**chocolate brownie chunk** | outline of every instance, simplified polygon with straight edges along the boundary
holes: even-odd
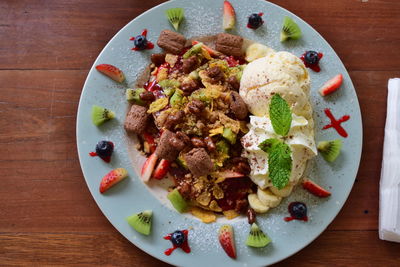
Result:
[[[242,48],[243,42],[243,38],[239,36],[229,34],[225,33],[221,33],[217,35],[216,42],[216,50],[223,53],[227,55],[237,56],[241,56],[243,55]]]
[[[168,30],[163,30],[160,34],[157,43],[157,45],[166,51],[173,54],[180,54],[184,47],[186,42],[186,38],[182,35],[178,33]]]
[[[248,111],[247,107],[244,101],[241,97],[238,92],[234,91],[232,91],[230,95],[230,108],[232,112],[233,112],[237,119],[241,120],[246,118]]]
[[[130,132],[138,134],[143,133],[146,128],[150,114],[147,113],[147,108],[142,106],[136,105],[132,105],[132,106],[126,117],[124,125],[125,131]]]
[[[174,161],[177,157],[180,151],[185,147],[185,143],[174,133],[168,130],[164,130],[157,145],[155,152],[158,157],[170,161]]]
[[[194,176],[198,177],[208,175],[213,169],[213,164],[210,157],[204,148],[194,148],[184,155],[184,158],[187,164],[188,168]]]

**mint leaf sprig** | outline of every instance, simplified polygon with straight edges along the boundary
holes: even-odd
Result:
[[[292,152],[289,146],[281,140],[277,138],[270,138],[259,144],[259,148],[268,154],[269,176],[272,182],[273,186],[277,187],[279,190],[285,187],[288,183],[290,178],[292,167],[292,160],[291,156]],[[271,123],[276,134],[285,137],[288,133],[290,129],[292,120],[292,113],[288,104],[279,94],[275,94],[272,98],[270,103],[269,112]]]

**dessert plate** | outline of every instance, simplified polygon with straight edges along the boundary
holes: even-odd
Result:
[[[130,140],[123,129],[123,123],[128,105],[126,101],[124,88],[96,71],[94,66],[104,63],[112,64],[123,70],[129,83],[133,85],[150,61],[150,54],[161,51],[158,47],[140,52],[132,51],[133,43],[129,38],[139,34],[144,29],[148,29],[148,40],[156,43],[158,36],[163,29],[172,29],[164,14],[166,9],[174,7],[184,8],[186,20],[181,24],[180,31],[186,38],[216,34],[222,31],[222,0],[204,0],[200,1],[180,0],[172,0],[157,6],[137,17],[118,32],[105,47],[96,60],[89,73],[80,98],[77,120],[77,143],[80,162],[85,179],[93,197],[104,214],[117,230],[135,245],[152,256],[174,265],[183,266],[264,266],[278,262],[301,250],[325,230],[341,209],[351,190],[358,170],[362,146],[362,122],[357,96],[350,78],[342,62],[327,42],[309,25],[292,13],[274,4],[259,0],[249,1],[231,0],[236,12],[236,29],[233,33],[268,46],[278,51],[285,50],[299,56],[307,50],[323,51],[324,56],[320,63],[322,71],[317,73],[310,70],[311,82],[311,99],[314,109],[316,141],[341,138],[344,144],[341,155],[334,163],[328,163],[319,156],[310,161],[306,174],[318,183],[332,192],[332,196],[326,199],[319,199],[306,192],[298,186],[292,195],[284,200],[279,207],[257,217],[259,227],[271,237],[273,243],[262,249],[256,249],[245,246],[245,242],[250,228],[245,218],[237,218],[228,222],[234,226],[237,259],[233,260],[225,254],[218,241],[218,230],[222,221],[210,224],[204,224],[195,218],[177,213],[166,204],[165,199],[166,191],[160,192],[143,184],[136,171],[141,161],[140,155],[136,153]],[[164,255],[164,251],[172,245],[162,237],[166,235],[178,229],[189,229],[189,243],[192,251],[189,255],[178,249],[170,256]],[[152,232],[150,236],[141,235],[128,225],[126,217],[147,209],[153,210],[153,221]],[[116,185],[105,194],[100,194],[99,185],[102,177],[111,170],[120,167],[127,168],[130,177]],[[303,33],[301,40],[282,43],[278,39],[284,16],[289,16],[297,22]],[[282,219],[288,215],[287,206],[291,201],[302,201],[307,203],[310,221],[306,222],[298,221],[286,222]],[[100,140],[114,141],[115,149],[111,163],[107,164],[98,158],[93,158],[88,155]],[[91,120],[91,105],[101,105],[116,112],[116,118],[99,127],[94,126]],[[322,130],[323,126],[331,123],[324,113],[324,108],[329,108],[337,119],[346,114],[350,116],[350,120],[342,124],[349,136],[345,138],[340,137],[334,129]],[[344,79],[341,89],[330,96],[323,98],[318,94],[318,89],[325,81],[342,72]],[[257,30],[246,28],[249,14],[263,12],[264,25]]]

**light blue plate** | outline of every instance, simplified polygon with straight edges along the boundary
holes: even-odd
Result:
[[[163,12],[168,8],[181,7],[185,9],[186,19],[179,30],[187,37],[216,34],[222,31],[222,0],[204,0],[200,1],[174,0],[160,5],[144,13],[132,21],[116,34],[100,54],[90,71],[83,89],[79,105],[77,125],[77,143],[80,161],[84,176],[91,193],[102,211],[117,230],[138,247],[153,256],[168,263],[181,266],[262,266],[272,264],[284,259],[300,250],[312,241],[330,224],[345,202],[350,192],[355,179],[359,164],[362,146],[362,121],[357,97],[348,73],[338,56],[325,40],[310,26],[293,14],[278,6],[261,0],[247,1],[231,0],[237,14],[236,32],[241,36],[267,45],[277,50],[286,50],[300,56],[305,50],[314,50],[324,52],[324,57],[321,61],[322,72],[318,73],[310,71],[312,86],[312,99],[316,124],[316,141],[340,138],[344,141],[342,153],[334,163],[328,164],[319,156],[309,164],[308,172],[310,177],[332,192],[331,198],[321,200],[307,193],[300,187],[277,208],[266,214],[257,218],[259,225],[274,241],[264,249],[253,249],[246,246],[245,241],[249,231],[249,226],[244,218],[231,221],[234,227],[238,258],[234,260],[228,257],[219,245],[217,235],[220,223],[204,224],[190,216],[183,216],[165,205],[142,183],[132,166],[128,151],[128,140],[122,127],[128,105],[125,100],[123,88],[96,71],[94,65],[107,63],[117,66],[123,70],[129,82],[133,83],[149,62],[150,53],[158,52],[159,48],[150,51],[136,52],[129,50],[134,45],[128,38],[138,35],[145,28],[149,30],[148,39],[155,43],[162,29],[172,29]],[[189,255],[178,249],[169,257],[163,254],[164,250],[170,247],[170,243],[161,237],[178,229],[190,228],[189,239],[192,251]],[[154,212],[152,234],[148,237],[140,234],[131,229],[124,219],[128,216],[149,208]],[[297,22],[303,32],[302,40],[280,44],[279,34],[284,16],[290,16]],[[112,169],[118,167],[127,168],[130,176],[103,195],[99,194],[99,184],[103,176]],[[286,222],[282,219],[287,215],[287,204],[295,200],[305,201],[308,205],[310,221],[306,223],[298,221]],[[349,138],[341,138],[333,129],[321,130],[329,121],[323,113],[324,108],[330,108],[337,118],[347,114],[351,116],[350,120],[343,125],[349,134]],[[98,158],[91,158],[88,154],[99,140],[112,140],[115,144],[115,151],[111,164],[106,164]],[[116,118],[100,127],[94,126],[91,121],[91,108],[94,104],[106,107],[116,112]],[[344,82],[340,90],[329,97],[323,98],[319,95],[317,90],[324,82],[338,73],[343,73]],[[264,12],[265,25],[256,31],[246,28],[247,18],[250,14]]]

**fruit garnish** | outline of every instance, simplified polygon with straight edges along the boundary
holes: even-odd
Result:
[[[312,194],[321,198],[324,198],[330,196],[331,194],[330,192],[318,185],[314,182],[308,179],[305,179],[302,183],[303,188],[310,192]]]
[[[97,65],[96,68],[99,72],[105,75],[110,78],[119,83],[121,83],[125,81],[125,76],[123,72],[118,68],[112,65],[108,64],[99,64],[101,65]]]
[[[284,219],[285,221],[298,220],[308,221],[307,212],[307,208],[305,204],[301,202],[293,202],[289,204],[288,208],[289,214],[290,212],[291,217],[285,217]]]
[[[167,256],[171,255],[172,252],[177,248],[181,248],[184,252],[189,253],[190,253],[191,250],[188,243],[188,230],[178,230],[171,233],[166,236],[164,236],[164,239],[169,240],[170,240],[173,245],[173,247],[168,249],[164,252]]]
[[[271,208],[273,208],[279,205],[282,199],[282,197],[277,196],[274,194],[268,189],[264,189],[258,188],[257,191],[257,195],[259,200],[265,205]]]
[[[269,209],[269,207],[260,201],[260,200],[257,195],[253,193],[248,195],[248,201],[250,206],[255,212],[260,213],[266,213]]]
[[[145,235],[149,235],[151,231],[152,219],[152,211],[150,210],[145,210],[145,211],[129,216],[127,219],[128,224],[132,227],[138,232]]]
[[[142,168],[141,173],[141,177],[142,181],[147,182],[148,182],[152,174],[158,159],[157,155],[154,152],[145,162]]]
[[[230,30],[234,28],[236,19],[235,16],[235,11],[231,3],[230,2],[225,0],[223,4],[223,29],[226,30]]]
[[[185,242],[186,238],[183,232],[179,230],[178,230],[174,232],[173,232],[171,236],[171,240],[172,244],[179,247],[180,246]]]
[[[132,37],[128,40],[133,41],[134,41],[134,46],[132,49],[132,50],[137,51],[148,49],[152,49],[154,48],[154,44],[148,40],[147,39],[147,29],[144,29],[141,34],[136,36],[137,37]]]
[[[202,44],[202,49],[205,49],[208,53],[210,56],[215,57],[220,56],[221,54],[221,53],[211,48],[203,43]],[[192,41],[192,44],[193,46],[202,42],[197,41]]]
[[[260,229],[256,223],[253,223],[251,226],[250,232],[246,241],[246,244],[247,246],[259,248],[267,246],[271,241],[271,239]]]
[[[256,29],[263,25],[264,22],[262,18],[263,14],[263,13],[254,13],[249,16],[248,21],[247,27],[252,29]]]
[[[291,18],[286,16],[284,19],[284,20],[280,36],[280,41],[283,42],[289,39],[297,40],[298,39],[302,36],[302,33],[300,28]]]
[[[161,159],[159,163],[155,169],[152,177],[159,180],[165,177],[168,172],[170,167],[170,163],[168,160],[162,159]]]
[[[146,91],[144,88],[137,88],[135,89],[127,88],[125,94],[127,101],[133,101],[135,104],[140,105],[144,105],[147,103],[140,98],[140,94]]]
[[[336,140],[327,141],[323,141],[319,142],[317,148],[318,150],[326,161],[331,162],[335,161],[338,156],[339,156],[341,149],[342,145],[342,141],[340,139],[336,139]]]
[[[219,232],[219,241],[222,247],[228,256],[234,259],[236,259],[236,251],[234,239],[234,234],[233,229],[231,225],[225,224],[220,227]]]
[[[98,156],[106,162],[110,162],[110,159],[112,155],[114,149],[114,145],[112,142],[108,141],[99,141],[96,145],[95,152],[96,150],[96,155]]]
[[[317,52],[315,51],[307,51],[304,56],[305,63],[312,65],[317,64],[318,64],[318,63],[320,59]]]
[[[196,55],[201,52],[203,44],[204,43],[198,43],[194,45],[189,49],[189,50],[184,53],[182,57],[183,59],[187,59],[191,57],[192,56]]]
[[[115,116],[114,112],[111,111],[105,108],[95,105],[93,105],[92,108],[92,112],[91,116],[93,124],[94,124],[97,126],[99,126],[105,122],[109,120],[114,118]]]
[[[319,89],[319,94],[320,92],[321,96],[325,96],[334,92],[340,87],[343,81],[343,75],[341,74],[339,74],[337,75],[328,81]]]
[[[184,18],[184,12],[183,8],[172,8],[165,11],[166,16],[170,23],[172,24],[176,31],[178,31],[180,23]]]
[[[187,203],[176,188],[174,190],[168,193],[167,197],[170,201],[173,206],[177,211],[181,213],[185,211],[186,211],[188,205],[187,204]]]
[[[128,176],[128,173],[126,169],[122,168],[119,168],[115,169],[106,174],[102,179],[99,189],[100,193],[104,193],[105,192],[110,188],[124,179]]]

